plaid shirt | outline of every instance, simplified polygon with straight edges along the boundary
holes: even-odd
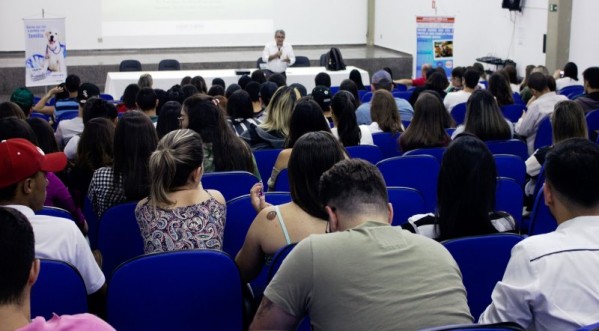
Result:
[[[102,167],[95,171],[91,180],[88,192],[88,196],[92,204],[94,212],[95,212],[99,219],[106,210],[113,206],[126,201],[126,199],[122,185],[122,181],[120,178],[117,186],[114,186],[113,181],[114,173],[112,167]]]

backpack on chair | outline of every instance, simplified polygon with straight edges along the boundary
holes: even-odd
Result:
[[[345,70],[346,68],[341,53],[339,49],[335,47],[332,47],[327,55],[328,59],[327,64],[326,66],[328,70],[333,71]]]

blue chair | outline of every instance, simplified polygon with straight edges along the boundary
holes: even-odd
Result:
[[[524,103],[520,95],[521,94],[517,92],[513,92],[512,97],[513,95],[514,103],[519,104],[525,105],[524,104]]]
[[[552,128],[550,118],[550,116],[546,116],[540,123],[537,129],[534,144],[534,151],[542,147],[552,145],[553,141],[552,140]]]
[[[537,178],[534,189],[533,194],[534,197],[536,198],[537,195],[543,186],[545,181],[544,166],[542,166],[538,175]]]
[[[501,322],[503,323],[483,324],[465,324],[449,325],[430,328],[422,329],[419,331],[486,331],[490,330],[499,331],[525,331],[525,329],[521,327],[517,324],[512,322]]]
[[[345,148],[350,158],[358,158],[363,159],[373,164],[373,165],[377,163],[383,159],[382,151],[375,145],[360,145],[356,146],[350,146]]]
[[[436,193],[437,183],[440,166],[439,162],[435,157],[428,155],[413,155],[407,156],[395,157],[383,160],[376,164],[377,168],[381,171],[387,186],[398,186],[414,188],[420,192],[424,198],[426,207],[425,212],[434,212],[437,202]]]
[[[505,118],[512,122],[517,122],[522,115],[526,107],[524,104],[520,103],[513,103],[515,104],[501,106],[500,108],[502,113]]]
[[[512,139],[508,140],[504,140],[484,141],[492,154],[507,154],[519,156],[524,162],[529,158],[527,146],[525,142],[521,140],[517,139]]]
[[[372,134],[374,144],[378,146],[381,152],[384,159],[401,155],[401,152],[399,150],[398,140],[401,133],[394,134],[389,132],[378,132]]]
[[[280,171],[275,181],[274,190],[274,191],[283,192],[289,192],[290,190],[289,177],[287,168],[285,168]]]
[[[395,87],[392,92],[400,92],[407,91],[407,86],[403,84],[395,84],[394,83]]]
[[[368,91],[370,92],[366,92],[363,96],[359,97],[362,98],[359,100],[363,103],[368,103],[372,99],[373,93],[373,92]]]
[[[101,93],[100,95],[99,95],[102,100],[109,101],[114,101],[114,97],[112,95],[108,94]]]
[[[496,164],[497,174],[499,177],[503,177],[510,178],[516,181],[516,183],[524,188],[526,176],[526,166],[524,161],[519,157],[515,155],[503,154],[493,154]]]
[[[117,330],[189,330],[198,328],[208,330],[242,330],[243,321],[241,281],[237,267],[231,258],[225,253],[213,250],[185,250],[181,251],[144,255],[128,261],[115,270],[112,281],[108,287],[107,304],[107,321]]]
[[[599,110],[595,110],[586,114],[586,119],[588,134],[590,139],[594,141],[596,140],[596,137],[599,137]]]
[[[456,261],[462,274],[464,284],[467,294],[467,300],[472,315],[476,321],[480,315],[491,302],[491,294],[497,282],[501,280],[511,255],[511,251],[514,246],[523,239],[520,235],[502,233],[489,235],[468,237],[455,239],[446,240],[442,242],[445,247],[451,254]]]
[[[407,129],[411,123],[411,119],[410,121],[404,120],[401,121],[403,126],[404,126],[404,129]]]
[[[39,112],[32,111],[30,114],[30,117],[33,118],[40,118],[46,121],[48,121],[50,120],[50,116],[47,115]],[[35,106],[35,103],[34,104]]]
[[[107,280],[110,280],[113,271],[122,263],[134,257],[144,254],[144,245],[139,226],[134,213],[137,202],[130,202],[117,205],[108,209],[102,216],[99,223],[98,240],[98,248],[101,252],[103,257],[102,270]]]
[[[241,249],[250,226],[257,214],[251,204],[250,195],[247,194],[236,198],[227,202],[227,211],[223,242],[223,251],[234,258]],[[278,205],[291,202],[291,196],[289,192],[265,192],[265,199],[269,204]]]
[[[585,94],[584,92],[580,92],[576,91],[577,92],[573,92],[566,95],[570,100],[574,100],[581,96]]]
[[[445,147],[432,147],[430,148],[421,148],[408,151],[403,154],[404,156],[413,155],[429,155],[433,156],[437,159],[439,163],[441,163],[443,158],[443,155],[446,149]]]
[[[121,72],[142,71],[142,66],[139,60],[129,59],[127,60],[122,60],[119,66],[119,71]]]
[[[467,107],[467,103],[463,102],[465,103],[461,103],[454,106],[451,111],[451,115],[457,124],[463,124],[465,120],[466,113]]]
[[[297,244],[293,243],[282,248],[274,255],[269,271],[268,276],[268,284],[273,279],[276,273],[285,259]],[[295,330],[298,331],[310,331],[311,329],[309,316],[305,316]]]
[[[410,98],[413,92],[413,90],[408,90],[406,91],[397,91],[392,93],[394,97],[403,99],[409,101]]]
[[[510,214],[515,219],[517,228],[521,228],[524,195],[522,187],[517,182],[510,178],[505,178],[499,177],[497,180],[495,206],[495,210],[500,211],[504,211]]]
[[[99,226],[99,220],[96,213],[93,210],[93,206],[87,195],[86,195],[84,199],[84,203],[82,211],[85,217],[86,221],[88,225],[88,233],[87,235],[90,242],[90,246],[92,250],[97,249],[98,236]]]
[[[369,93],[369,90],[358,90],[358,97],[360,98],[360,102],[361,101],[365,94]]]
[[[455,131],[457,129],[455,128],[446,128],[445,130],[447,134],[447,135],[451,137]]]
[[[202,184],[204,189],[211,189],[218,190],[224,197],[226,202],[232,199],[249,193],[252,186],[259,181],[253,174],[243,171],[228,171],[226,172],[217,172],[207,173],[202,176]]]
[[[547,233],[551,232],[556,230],[558,225],[556,219],[551,213],[549,209],[545,204],[543,190],[539,190],[536,196],[532,211],[530,217],[530,225],[528,234],[530,236]]]
[[[309,67],[311,66],[309,58],[305,56],[296,56],[296,58],[295,63],[290,67]]]
[[[76,268],[66,262],[48,259],[40,259],[41,266],[39,277],[33,286],[31,292],[31,317],[42,316],[48,320],[53,316],[53,312],[59,315],[85,313],[88,311],[87,298],[87,293],[84,281]]]
[[[158,70],[161,71],[176,71],[181,69],[181,66],[178,60],[174,59],[163,59],[165,60],[161,60],[158,64]]]
[[[330,94],[333,95],[337,93],[340,89],[340,86],[331,86],[329,90],[330,90]]]
[[[421,193],[416,189],[405,187],[387,187],[389,201],[392,205],[394,214],[392,224],[394,226],[399,226],[407,222],[408,218],[414,215],[426,213],[426,207],[425,200]]]
[[[267,182],[270,177],[278,156],[282,149],[265,149],[259,150],[252,151],[263,183],[267,183]],[[267,185],[265,185],[264,189],[267,190]]]
[[[572,86],[567,86],[559,90],[559,94],[567,96],[571,94],[580,94],[584,93],[584,87],[581,85],[570,85]]]
[[[42,209],[35,212],[36,215],[44,215],[63,218],[70,220],[74,222],[75,222],[75,220],[72,214],[68,211],[64,209],[58,207],[50,206],[44,206]]]
[[[70,110],[62,113],[56,117],[56,122],[58,123],[61,121],[65,120],[72,119],[78,116],[79,112],[78,110]]]
[[[593,324],[584,326],[576,330],[577,331],[599,331],[599,322]]]

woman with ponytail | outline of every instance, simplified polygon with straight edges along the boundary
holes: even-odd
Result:
[[[370,129],[365,125],[358,126],[355,111],[356,109],[354,96],[349,91],[339,91],[333,96],[331,105],[334,128],[331,129],[332,133],[342,144],[345,147],[360,145],[374,145],[372,135]]]
[[[203,156],[202,140],[200,135],[191,130],[176,130],[167,134],[159,141],[157,149],[151,156],[149,161],[151,182],[150,193],[149,197],[140,201],[136,208],[135,213],[144,242],[145,254],[149,253],[191,249],[211,249],[222,250],[223,236],[226,211],[225,200],[220,192],[213,190],[203,190],[201,182],[203,171]]]

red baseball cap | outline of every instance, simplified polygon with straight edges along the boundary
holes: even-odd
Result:
[[[65,154],[62,152],[52,153],[47,155],[39,148],[26,139],[17,138],[11,139],[0,141],[0,188],[4,188],[21,181],[36,174],[38,171],[51,172],[61,171],[65,168],[67,161]]]

